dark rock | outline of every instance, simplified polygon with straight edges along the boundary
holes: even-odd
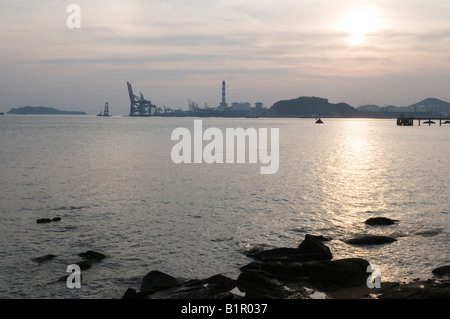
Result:
[[[389,218],[381,217],[377,217],[373,218],[370,218],[364,222],[369,225],[384,225],[382,226],[388,225],[392,225],[399,221],[395,220],[393,220]]]
[[[274,261],[297,262],[302,262],[316,260],[328,260],[332,259],[332,255],[328,247],[323,244],[321,239],[316,236],[306,234],[305,238],[298,248],[277,248],[268,250],[260,251],[253,253],[247,253],[247,256],[251,257],[264,262]]]
[[[397,240],[396,239],[392,237],[388,236],[370,235],[364,235],[366,236],[362,236],[350,239],[346,241],[348,244],[357,245],[378,245],[390,243],[391,243]]]
[[[37,219],[37,223],[40,224],[46,223],[50,223],[52,220],[48,218],[40,218],[42,219]]]
[[[61,220],[61,218],[59,217],[55,217],[51,220],[54,222],[62,221]]]
[[[80,267],[80,270],[88,270],[92,265],[92,261],[90,260],[85,260],[83,261],[75,263]]]
[[[333,287],[353,287],[365,285],[369,274],[366,272],[369,262],[360,258],[347,258],[349,259],[344,259],[332,261],[318,261],[302,265],[302,270],[308,277],[308,281],[314,285],[326,288]]]
[[[322,236],[315,236],[307,234],[306,233],[304,241],[299,245],[298,249],[302,254],[309,255],[312,260],[332,260],[332,254],[329,248],[322,243],[322,241],[327,240]]]
[[[70,274],[63,276],[56,281],[57,282],[67,282],[68,277],[69,279]],[[82,283],[83,277],[80,273],[80,279]]]
[[[293,281],[297,281],[302,280],[307,278],[303,270],[301,265],[298,263],[275,263],[271,262],[263,263],[253,262],[239,269],[243,272],[250,270],[251,271],[262,271],[269,276],[280,280]]]
[[[105,258],[107,258],[107,256],[101,253],[94,251],[89,250],[84,253],[80,253],[79,256],[85,259],[93,261],[99,261]]]
[[[413,235],[417,235],[425,237],[432,237],[441,234],[443,230],[442,228],[437,228],[439,229],[428,229],[415,231],[410,234]]]
[[[152,299],[233,299],[236,297],[229,292],[236,287],[236,281],[219,274],[203,280],[192,280],[182,284],[181,285],[155,292],[149,297]]]
[[[143,292],[138,292],[134,289],[129,287],[122,297],[122,299],[146,299],[148,296],[148,294]]]
[[[208,278],[203,281],[207,284],[208,284],[208,294],[211,295],[218,295],[222,293],[226,293],[233,289],[236,285],[236,280],[234,280],[220,274],[219,274]]]
[[[399,285],[385,292],[378,297],[380,299],[450,299],[450,282],[448,281],[441,282],[430,280],[424,282],[423,281],[404,284]]]
[[[33,258],[32,260],[39,263],[40,265],[43,262],[50,260],[56,257],[56,255],[50,254],[44,256]]]
[[[171,276],[161,272],[157,270],[154,270],[145,275],[142,280],[141,287],[141,292],[152,293],[173,287],[177,287],[182,284],[175,278]]]
[[[247,253],[247,257],[248,256],[258,260],[266,262],[269,261],[285,261],[287,262],[292,261],[292,258],[296,259],[300,258],[302,254],[295,248],[275,248],[273,249],[265,250],[253,253]]]
[[[432,273],[436,275],[441,276],[450,275],[450,265],[446,265],[446,266],[439,267],[433,270]]]
[[[282,283],[275,279],[268,277],[264,271],[254,270],[248,270],[243,273],[241,273],[237,280],[237,286],[239,290],[246,293],[246,298],[251,299],[282,299],[287,298],[288,294],[282,287]]]
[[[122,297],[122,299],[135,299],[133,298],[137,293],[137,291],[136,290],[132,288],[128,288]]]
[[[331,239],[331,238],[323,236],[324,235],[312,235],[308,234],[304,236],[306,237],[304,238],[308,237],[312,239],[315,239],[319,241],[330,241]]]

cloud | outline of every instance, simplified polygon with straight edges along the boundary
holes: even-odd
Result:
[[[345,78],[352,84],[354,79],[388,78],[394,75],[419,76],[425,72],[450,70],[450,32],[448,25],[450,6],[447,1],[435,1],[432,6],[425,0],[374,1],[348,0],[338,1],[276,0],[190,0],[163,0],[73,1],[81,6],[82,28],[78,30],[68,29],[65,24],[67,3],[63,1],[3,1],[0,16],[0,64],[4,75],[0,84],[27,78],[24,84],[40,86],[49,93],[70,77],[73,84],[91,82],[94,87],[97,83],[115,81],[120,88],[126,80],[133,78],[146,85],[164,86],[196,88],[197,92],[226,78],[235,82],[238,90],[256,93],[261,88],[261,95],[268,95],[268,90],[272,90],[274,96],[301,87],[314,91],[314,86],[331,88],[340,86]],[[364,41],[355,46],[348,42],[349,30],[339,30],[336,26],[351,8],[370,7],[376,4],[383,22],[382,28],[368,30]],[[184,101],[187,97],[168,94],[167,100]],[[13,102],[16,97],[6,92],[5,98]],[[50,80],[52,85],[44,86],[42,79]],[[326,95],[326,89],[319,90]]]

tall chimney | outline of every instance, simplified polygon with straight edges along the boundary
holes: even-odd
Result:
[[[225,81],[222,81],[222,106],[225,106],[226,104],[226,86]]]

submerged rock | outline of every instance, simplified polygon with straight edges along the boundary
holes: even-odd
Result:
[[[88,260],[85,260],[83,261],[75,263],[80,267],[80,270],[88,270],[92,265],[92,261]]]
[[[443,230],[442,228],[439,228],[435,229],[423,229],[412,232],[411,235],[417,235],[425,237],[432,237],[441,234]]]
[[[57,222],[61,220],[61,218],[59,217],[54,217],[53,219],[47,218],[43,218],[37,219],[37,223],[40,224],[46,223]]]
[[[91,264],[99,262],[103,259],[109,257],[101,253],[89,250],[83,253],[80,253],[79,256],[83,258],[83,260],[75,263],[76,264],[80,267],[80,270],[88,270],[93,265]]]
[[[366,224],[371,225],[384,225],[382,226],[388,225],[392,225],[399,221],[391,219],[390,218],[382,217],[376,217],[374,218],[370,218],[365,221]]]
[[[95,261],[99,261],[105,258],[107,258],[107,256],[101,253],[94,251],[88,250],[90,251],[83,252],[85,253],[80,253],[79,256],[85,259]]]
[[[52,221],[51,219],[47,218],[39,218],[41,219],[37,219],[37,223],[40,224],[47,223],[51,223]]]
[[[397,240],[394,238],[389,236],[371,235],[364,235],[366,236],[362,236],[350,239],[346,241],[348,244],[357,245],[378,245],[390,243],[394,242]]]
[[[68,274],[70,275],[65,275],[61,277],[53,283],[62,282],[67,282],[67,279],[72,275]],[[80,275],[80,278],[81,282],[83,281],[83,277],[81,273]]]
[[[32,260],[39,263],[40,265],[43,262],[50,260],[58,256],[51,254],[49,254],[44,256],[33,258]]]

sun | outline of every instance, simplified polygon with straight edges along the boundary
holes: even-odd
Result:
[[[383,25],[381,10],[377,5],[370,5],[368,6],[351,8],[344,12],[337,26],[338,31],[348,34],[348,42],[353,45],[360,45],[366,43],[369,35],[382,29]]]

